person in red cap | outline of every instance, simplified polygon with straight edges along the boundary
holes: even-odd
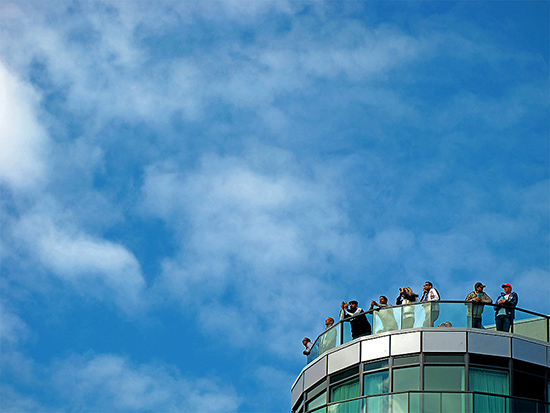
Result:
[[[495,308],[495,322],[497,331],[504,331],[509,332],[512,325],[513,327],[514,309],[518,302],[518,295],[514,292],[512,292],[512,287],[508,282],[500,287],[504,290],[496,301],[497,306]]]
[[[474,291],[471,292],[466,296],[465,301],[472,301],[473,303],[468,305],[467,312],[467,316],[469,321],[469,325],[473,328],[478,328],[483,329],[482,322],[483,304],[491,304],[492,300],[483,290],[486,286],[481,283],[482,282],[477,282],[474,287]]]

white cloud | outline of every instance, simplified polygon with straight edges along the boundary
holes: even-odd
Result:
[[[53,218],[47,214],[29,213],[21,218],[14,226],[13,233],[22,248],[30,250],[34,255],[35,259],[46,268],[55,276],[70,284],[82,294],[105,300],[112,300],[126,311],[134,311],[143,305],[143,291],[145,287],[145,282],[141,274],[140,266],[134,255],[123,246],[100,238],[89,235],[65,222],[54,222]]]
[[[46,163],[49,146],[49,139],[46,131],[37,116],[40,100],[38,95],[33,88],[12,74],[4,64],[0,62],[0,116],[0,180],[17,189],[25,189],[32,188],[44,181],[48,173]]]
[[[3,382],[0,388],[0,409],[5,412],[39,412],[48,410],[31,397],[21,394],[13,387]]]
[[[5,352],[7,348],[17,347],[19,343],[27,338],[29,333],[26,323],[19,317],[15,314],[7,309],[5,302],[0,302],[0,341],[3,351]]]
[[[208,412],[227,412],[236,411],[240,402],[233,388],[227,385],[221,385],[216,381],[200,378],[193,379],[181,377],[179,373],[168,366],[153,364],[145,364],[135,365],[126,358],[108,353],[92,356],[75,356],[52,365],[52,374],[53,384],[62,398],[68,401],[74,410],[93,411],[185,411]]]
[[[254,330],[266,332],[270,338],[265,343],[272,350],[283,354],[285,347],[282,343],[298,332],[287,327],[295,322],[292,309],[302,303],[323,308],[327,305],[323,299],[340,286],[329,287],[330,271],[358,252],[358,241],[348,227],[347,217],[341,204],[343,195],[337,183],[338,179],[330,169],[317,168],[310,174],[305,174],[290,155],[275,148],[265,147],[238,157],[206,156],[197,170],[183,174],[174,164],[149,167],[143,188],[144,208],[152,214],[162,218],[175,229],[181,248],[174,258],[165,261],[161,280],[157,286],[179,300],[183,306],[207,302],[211,311],[200,312],[201,324],[207,331],[227,333],[235,345],[243,345]],[[221,308],[215,303],[229,291],[232,297]],[[301,326],[316,317],[306,313],[298,322]],[[287,167],[278,168],[287,161]],[[273,163],[279,166],[272,170]]]

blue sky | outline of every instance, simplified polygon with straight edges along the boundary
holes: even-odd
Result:
[[[340,300],[357,299],[362,305],[384,293],[393,301],[400,286],[410,285],[417,293],[426,279],[433,281],[444,299],[462,299],[480,279],[495,298],[503,282],[510,282],[519,296],[519,307],[550,314],[549,57],[549,5],[547,1],[396,2],[303,2],[241,1],[151,2],[4,1],[0,7],[0,46],[1,332],[1,402],[3,411],[290,411],[290,386],[305,363],[300,339],[320,333],[326,316],[337,317]]]

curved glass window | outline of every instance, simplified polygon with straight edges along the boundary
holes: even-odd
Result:
[[[364,384],[363,395],[373,395],[387,393],[389,392],[389,370],[385,370],[366,374],[364,376]]]
[[[360,396],[360,391],[359,378],[357,377],[333,386],[330,391],[330,401],[333,402],[345,400],[354,398]]]
[[[317,396],[307,403],[307,408],[305,410],[310,411],[326,404],[326,392],[323,392]]]
[[[395,369],[394,368],[392,372],[393,392],[398,392],[414,390],[420,390],[420,366],[413,366],[415,367],[410,367]]]
[[[480,368],[470,367],[469,372],[469,390],[500,395],[509,395],[509,376],[508,371],[485,368]],[[483,394],[476,394],[474,397],[476,405],[476,410],[481,411],[506,411],[507,399],[500,397],[496,397]]]
[[[465,370],[463,366],[424,366],[424,390],[435,391],[465,391]]]

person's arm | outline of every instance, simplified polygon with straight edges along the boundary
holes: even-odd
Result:
[[[344,320],[346,318],[350,316],[347,313],[347,312],[343,307],[340,311],[340,320]]]
[[[474,292],[469,292],[464,301],[473,301],[476,296],[476,293]]]
[[[504,305],[516,307],[518,301],[518,297],[516,293],[514,292],[512,292],[504,304]]]
[[[492,303],[492,299],[485,293],[483,293],[481,297],[481,302],[488,304],[490,304]]]

